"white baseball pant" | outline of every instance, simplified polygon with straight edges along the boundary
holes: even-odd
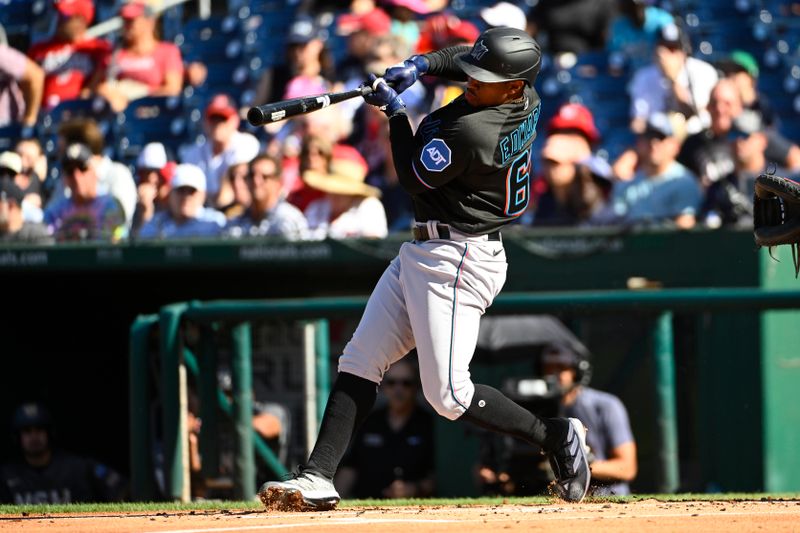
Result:
[[[476,347],[480,318],[502,288],[506,278],[507,263],[502,241],[488,241],[486,236],[467,236],[451,230],[452,240],[434,239],[422,242],[414,241],[402,244],[398,255],[384,272],[369,299],[365,311],[357,328],[339,360],[339,371],[353,374],[379,384],[386,370],[416,346],[424,396],[438,414],[452,420],[459,418],[470,405],[475,388],[470,378],[469,365]]]

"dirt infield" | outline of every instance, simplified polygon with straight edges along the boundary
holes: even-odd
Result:
[[[522,531],[572,533],[595,533],[599,530],[634,533],[688,531],[707,532],[751,531],[800,533],[800,500],[665,502],[652,499],[626,503],[552,504],[541,505],[447,506],[343,508],[332,512],[316,513],[291,513],[240,511],[202,511],[169,513],[38,515],[0,517],[0,531],[49,532],[136,532],[193,533],[219,532],[302,531],[347,533],[379,531],[388,533],[467,532]]]

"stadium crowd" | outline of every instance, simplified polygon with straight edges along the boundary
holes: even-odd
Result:
[[[517,227],[643,225],[680,228],[752,225],[753,178],[764,171],[789,176],[800,173],[800,3],[784,0],[695,1],[691,0],[596,0],[496,2],[492,0],[214,1],[209,17],[200,18],[195,1],[165,8],[159,0],[55,0],[47,4],[13,0],[3,7],[0,52],[0,241],[43,244],[73,241],[129,242],[135,240],[277,236],[288,239],[377,238],[410,229],[413,218],[410,201],[394,174],[384,114],[356,99],[266,127],[252,127],[243,118],[250,105],[352,88],[414,54],[459,44],[471,44],[485,27],[507,25],[530,31],[546,52],[536,88],[544,98],[532,158],[535,171],[528,211],[520,217]],[[462,87],[445,80],[424,78],[403,94],[413,123],[462,93]],[[104,35],[96,26],[116,16],[122,24]]]

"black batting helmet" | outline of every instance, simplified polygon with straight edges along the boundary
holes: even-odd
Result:
[[[515,28],[505,27],[496,27],[484,31],[478,38],[470,51],[456,56],[455,61],[458,65],[468,76],[481,82],[492,83],[521,80],[532,86],[539,72],[541,64],[541,52],[539,44],[526,32]]]

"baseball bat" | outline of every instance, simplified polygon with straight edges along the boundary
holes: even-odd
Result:
[[[352,98],[368,95],[374,91],[371,86],[365,84],[356,89],[342,92],[332,92],[314,96],[303,97],[280,101],[250,108],[247,114],[247,121],[254,126],[259,126],[284,120],[297,115],[309,113]]]

